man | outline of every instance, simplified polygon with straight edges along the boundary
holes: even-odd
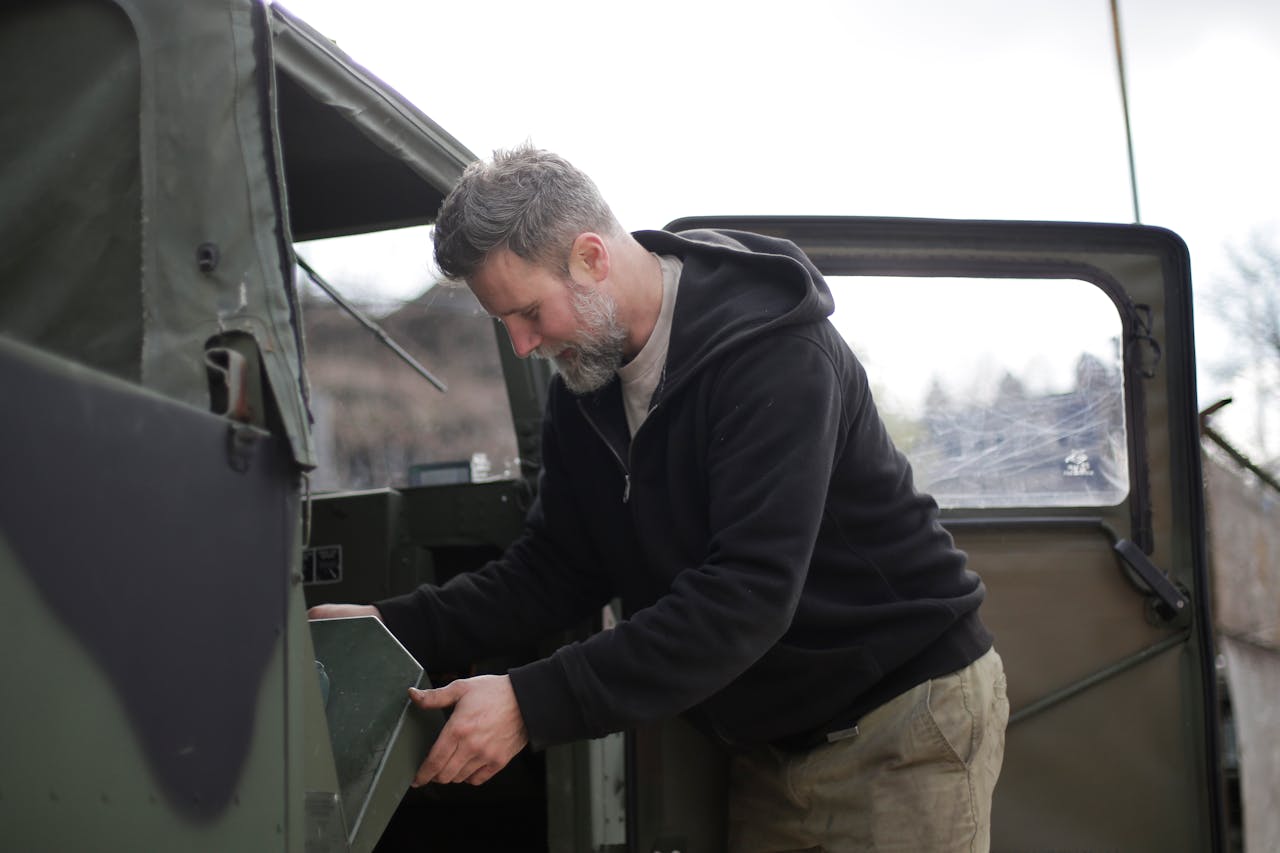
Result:
[[[786,241],[739,232],[624,232],[589,179],[557,155],[525,146],[471,166],[441,208],[435,232],[436,258],[448,276],[465,279],[485,309],[504,323],[517,354],[551,359],[560,377],[551,385],[542,442],[544,468],[525,532],[501,558],[477,571],[365,608],[345,604],[314,608],[312,616],[377,614],[419,659],[444,668],[522,644],[574,623],[620,595],[626,616],[618,626],[504,675],[463,679],[412,696],[421,707],[454,707],[448,723],[414,780],[481,784],[529,743],[538,748],[683,714],[733,752],[730,841],[733,850],[855,849],[974,850],[988,847],[991,793],[1001,764],[1007,708],[1002,667],[977,612],[985,589],[939,523],[935,501],[914,489],[910,467],[884,430],[860,364],[827,319],[834,302],[822,276],[798,248]]]

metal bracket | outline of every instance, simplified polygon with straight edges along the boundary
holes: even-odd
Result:
[[[239,473],[246,473],[251,466],[255,447],[260,436],[265,435],[259,430],[249,425],[232,422],[228,422],[228,465],[235,471]]]
[[[1114,544],[1114,549],[1128,567],[1134,571],[1157,600],[1153,602],[1152,612],[1162,621],[1169,622],[1185,617],[1189,612],[1188,599],[1168,577],[1166,573],[1159,569],[1135,543],[1126,539],[1120,539]]]
[[[205,357],[211,395],[211,409],[214,413],[242,423],[250,423],[253,417],[249,395],[250,380],[249,361],[240,353],[229,347],[211,347],[206,352]]]

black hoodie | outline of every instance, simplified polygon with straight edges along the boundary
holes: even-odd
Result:
[[[646,249],[683,259],[666,369],[634,440],[628,433],[618,381],[591,395],[574,396],[558,378],[552,383],[543,432],[544,468],[524,533],[500,559],[445,584],[377,603],[390,630],[429,668],[446,668],[517,647],[577,622],[617,595],[624,604],[622,623],[509,673],[531,740],[535,747],[608,733],[682,713],[728,743],[805,744],[853,723],[865,712],[922,681],[964,667],[991,647],[991,637],[977,616],[985,588],[938,522],[934,499],[915,490],[909,464],[894,447],[876,410],[864,370],[829,321],[833,299],[817,268],[791,243],[740,231],[637,232]]]

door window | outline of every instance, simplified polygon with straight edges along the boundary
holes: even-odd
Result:
[[[1103,291],[1086,281],[1061,279],[1038,280],[829,276],[836,306],[833,322],[865,366],[880,411],[896,443],[912,461],[918,487],[933,494],[942,507],[1103,506],[1119,504],[1128,493],[1120,314]]]

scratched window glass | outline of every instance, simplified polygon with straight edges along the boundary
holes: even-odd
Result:
[[[866,368],[877,404],[897,445],[911,458],[918,486],[934,495],[942,507],[1103,506],[1119,504],[1128,493],[1120,316],[1114,304],[1099,288],[1081,280],[829,277],[837,305],[833,321]]]
[[[318,467],[310,479],[315,492],[460,482],[517,476],[516,438],[492,322],[465,287],[435,284],[439,276],[432,263],[430,228],[417,227],[298,243],[295,248],[301,263],[297,273],[303,317]],[[439,391],[432,379],[447,386]]]

